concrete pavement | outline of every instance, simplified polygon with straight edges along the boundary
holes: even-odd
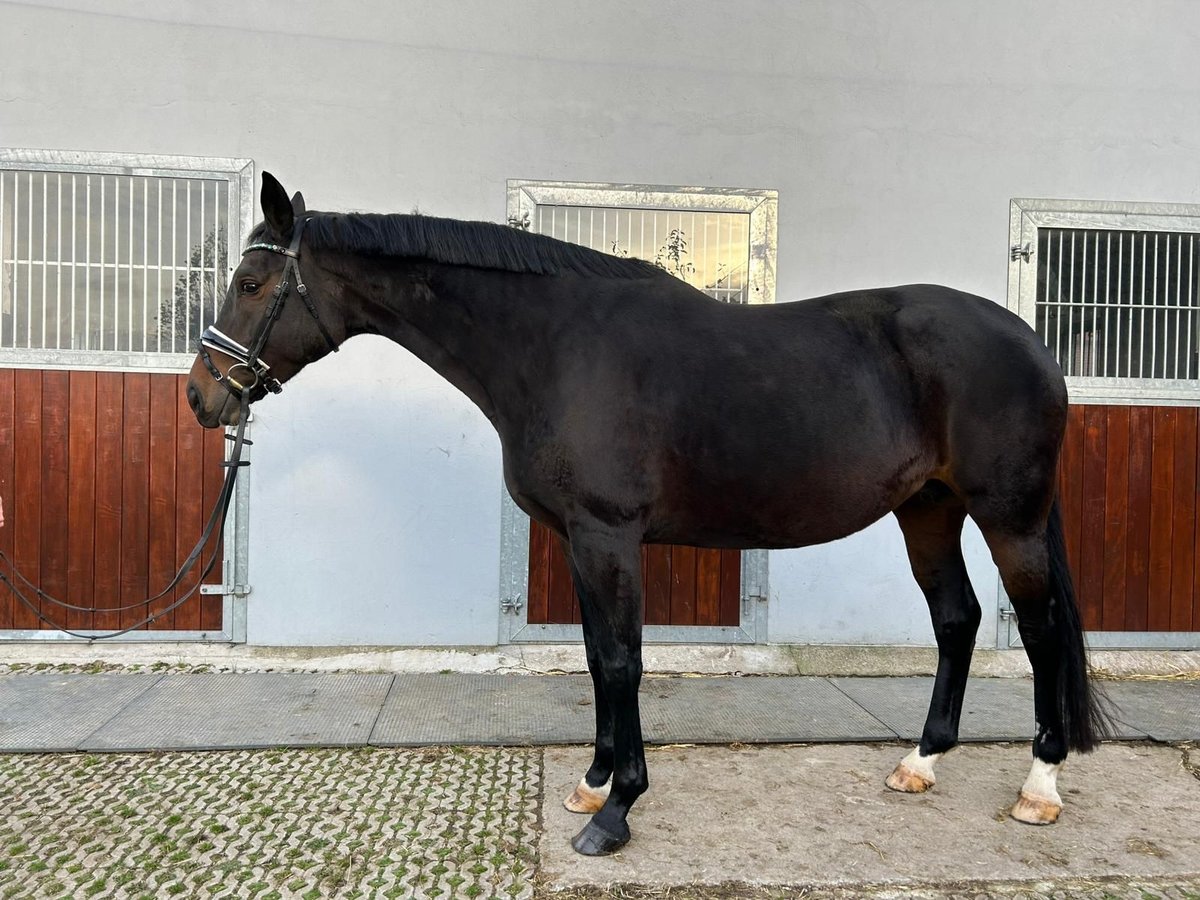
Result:
[[[1200,753],[1187,741],[1200,739],[1200,682],[1176,679],[1108,682],[1123,737],[1088,757],[1072,757],[1059,782],[1066,806],[1059,824],[1042,829],[1019,825],[1005,814],[1028,769],[1032,687],[1026,679],[975,679],[967,690],[962,746],[941,762],[934,790],[916,797],[891,793],[882,781],[921,728],[929,678],[647,677],[641,690],[652,788],[630,814],[633,841],[613,858],[583,859],[568,844],[584,821],[560,806],[588,762],[593,715],[588,679],[576,676],[427,675],[54,670],[0,674],[0,748],[18,752],[0,753],[0,895],[7,897],[662,897],[975,897],[1200,898]]]

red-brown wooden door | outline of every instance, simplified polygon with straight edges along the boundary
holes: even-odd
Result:
[[[649,545],[644,547],[642,569],[646,625],[735,626],[740,625],[741,552],[736,550],[716,550],[677,545]],[[575,624],[580,622],[578,598],[574,590],[568,564],[559,542],[548,529],[531,521],[527,622],[531,624]]]
[[[0,495],[3,499],[7,525],[0,531],[0,547],[22,574],[48,594],[76,605],[95,607],[95,612],[65,611],[41,600],[42,615],[73,630],[114,629],[130,626],[148,614],[145,606],[122,612],[105,612],[158,593],[169,582],[199,538],[222,484],[223,430],[206,431],[197,424],[183,396],[184,375],[74,370],[70,371],[0,368]],[[156,630],[221,631],[223,597],[198,594],[152,625]],[[48,628],[5,587],[0,586],[0,629],[34,630]],[[179,590],[152,605],[148,612],[161,611],[183,592]],[[220,583],[221,562],[207,581]]]
[[[1106,405],[1072,405],[1060,465],[1060,493],[1068,552],[1086,630],[1094,632],[1200,632],[1200,528],[1197,521],[1198,449],[1198,407]]]

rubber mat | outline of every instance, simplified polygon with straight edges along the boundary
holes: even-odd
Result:
[[[1104,683],[1103,687],[1112,704],[1115,718],[1127,726],[1133,736],[1150,738],[1160,741],[1200,740],[1200,680],[1154,680],[1150,681],[1125,681]]]
[[[1024,679],[968,679],[960,727],[960,740],[967,741],[1028,740],[1034,735],[1033,681]],[[832,683],[849,697],[894,729],[901,738],[914,741],[920,738],[928,710],[934,680],[931,676],[901,678],[832,678]]]
[[[164,677],[160,674],[74,673],[24,673],[0,679],[0,750],[11,752],[31,752],[76,750],[87,736],[102,726],[133,700],[151,688]]]
[[[1033,683],[1031,679],[970,678],[967,684],[960,727],[960,741],[981,742],[1032,739],[1034,728]],[[834,678],[833,683],[850,697],[894,728],[906,740],[919,740],[927,713],[933,685],[932,677],[911,677],[907,678]],[[1146,737],[1146,733],[1116,721],[1114,738],[1135,739]]]
[[[584,743],[593,741],[595,726],[591,679],[586,676],[519,676],[442,674],[438,675],[397,675],[371,735],[371,743],[380,746],[412,746],[458,744],[521,746],[551,743]]]
[[[595,737],[591,679],[580,676],[528,677],[462,675],[398,675],[371,738],[374,745],[409,746],[446,743],[500,745],[590,743]],[[653,743],[692,743],[893,740],[897,735],[821,678],[647,678],[642,681],[639,702],[645,739]]]
[[[390,675],[282,673],[250,673],[242,674],[168,674],[80,744],[86,750],[203,749],[239,749],[291,746],[343,746],[365,743],[392,679]]]
[[[833,686],[828,679],[817,677],[710,677],[702,678],[645,678],[640,689],[643,730],[647,741],[658,743],[687,743],[842,742],[896,740],[896,731]]]

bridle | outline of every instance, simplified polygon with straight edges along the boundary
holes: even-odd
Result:
[[[302,279],[298,265],[300,243],[308,218],[301,218],[296,222],[292,239],[289,247],[264,242],[251,244],[243,251],[243,255],[255,250],[265,250],[286,256],[284,269],[251,344],[248,348],[211,325],[205,328],[199,339],[199,356],[215,381],[221,384],[240,402],[261,386],[265,392],[279,393],[283,386],[270,372],[270,366],[261,360],[261,353],[280,314],[290,289],[289,279],[294,278],[297,293],[306,307],[331,350],[337,352],[339,348],[323,322]],[[209,353],[210,348],[231,358],[235,361],[223,375],[214,363]],[[238,370],[245,370],[252,379],[248,385],[244,377],[233,377]]]

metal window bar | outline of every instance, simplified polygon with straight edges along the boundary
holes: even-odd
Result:
[[[1037,329],[1067,375],[1132,379],[1189,380],[1200,378],[1200,334],[1193,335],[1200,323],[1200,298],[1197,291],[1195,257],[1200,234],[1184,232],[1115,231],[1110,229],[1046,228],[1038,234]]]
[[[85,350],[192,353],[192,337],[214,317],[223,294],[229,232],[229,183],[220,179],[0,169],[0,348],[35,350]]]
[[[749,216],[741,213],[598,207],[538,205],[534,225],[535,231],[615,255],[632,256],[654,262],[713,297],[726,302],[748,303],[749,236]]]

